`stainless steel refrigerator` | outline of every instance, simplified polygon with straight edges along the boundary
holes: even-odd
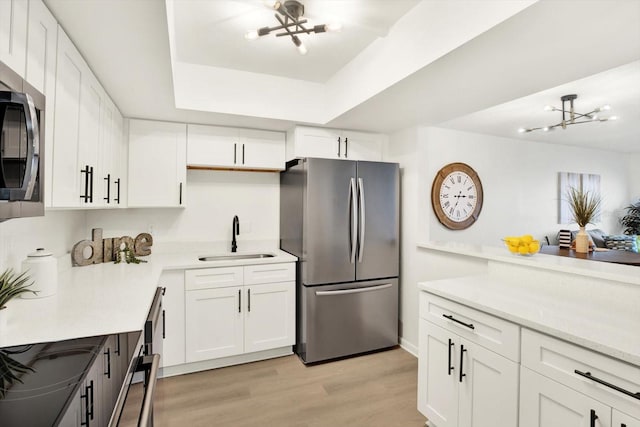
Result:
[[[306,158],[290,161],[281,175],[280,248],[299,258],[297,277],[297,329],[296,352],[306,364],[390,347],[398,344],[399,212],[399,164],[392,163]]]

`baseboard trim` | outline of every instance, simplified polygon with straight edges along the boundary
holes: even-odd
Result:
[[[412,343],[404,339],[405,338],[400,338],[400,345],[403,349],[411,354],[417,358],[418,357],[418,353],[419,351],[417,346],[416,346]]]
[[[207,370],[247,363],[290,355],[293,354],[292,346],[285,347],[228,357],[216,359],[195,362],[161,368],[158,377],[162,378],[192,373]]]

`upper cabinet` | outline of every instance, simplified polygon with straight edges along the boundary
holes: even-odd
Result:
[[[28,2],[24,0],[0,0],[0,60],[11,68],[22,77],[25,78],[26,60],[27,32],[28,6]]]
[[[382,146],[387,137],[383,134],[379,134],[320,128],[298,126],[287,133],[286,154],[286,159],[289,160],[300,157],[314,157],[339,159],[378,161],[382,160]]]
[[[26,80],[37,89],[44,94],[46,98],[44,124],[45,151],[44,155],[45,161],[45,206],[51,207],[52,182],[51,175],[53,160],[53,151],[55,98],[57,35],[58,26],[57,22],[41,0],[30,0],[29,4],[26,65]]]
[[[186,146],[187,124],[140,120],[129,120],[129,142],[128,207],[183,207],[186,199]]]
[[[197,125],[189,124],[187,128],[187,164],[189,168],[218,169],[263,170],[283,170],[285,165],[285,134],[280,132]]]
[[[121,148],[123,135],[122,130],[122,116],[102,87],[76,48],[60,27],[58,31],[54,128],[52,141],[48,143],[53,145],[53,156],[50,176],[51,190],[51,207],[62,208],[91,208],[118,207],[118,188],[123,185],[125,170],[121,165],[125,162],[126,155]]]

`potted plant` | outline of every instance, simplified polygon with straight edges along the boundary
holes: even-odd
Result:
[[[640,235],[640,199],[639,201],[626,207],[627,213],[625,216],[620,219],[621,224],[625,227],[624,234],[631,235]]]
[[[584,191],[570,186],[568,193],[568,202],[574,220],[581,229],[576,236],[576,252],[584,253],[588,253],[589,249],[589,236],[586,232],[585,228],[587,224],[591,223],[593,219],[599,211],[601,203],[601,197],[597,194],[593,194],[588,191]]]
[[[26,272],[17,275],[12,269],[5,269],[0,275],[0,328],[6,326],[6,304],[15,297],[25,292],[35,292],[27,288],[33,283],[29,282],[30,278]]]

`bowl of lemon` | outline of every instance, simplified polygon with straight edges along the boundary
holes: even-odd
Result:
[[[524,235],[519,237],[513,236],[508,236],[503,239],[508,248],[510,252],[519,255],[526,256],[530,256],[540,251],[540,242],[536,240],[530,235]]]

